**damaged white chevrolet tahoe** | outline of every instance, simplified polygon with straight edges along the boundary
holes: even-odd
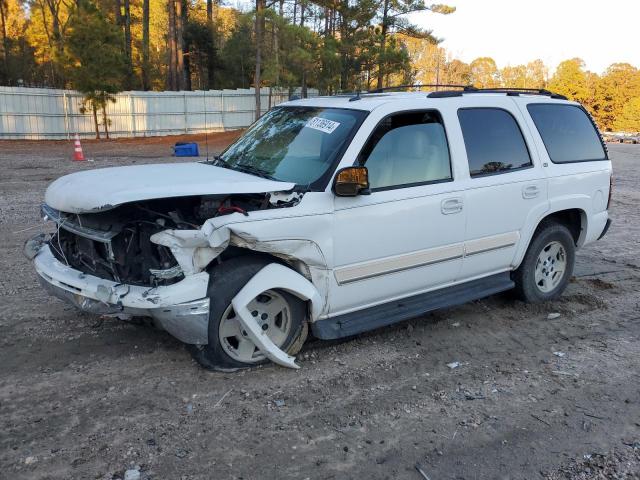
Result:
[[[563,292],[572,273],[576,249],[602,237],[610,224],[611,162],[594,122],[580,105],[546,91],[464,89],[460,90],[332,96],[287,102],[269,111],[218,157],[207,162],[131,166],[84,171],[57,179],[46,191],[43,216],[57,225],[54,235],[42,234],[26,242],[25,249],[45,289],[85,311],[124,319],[144,315],[187,345],[202,366],[234,370],[268,361],[295,368],[295,357],[310,331],[323,340],[349,336],[420,315],[431,310],[458,304],[513,288],[522,299],[532,302],[554,299]]]

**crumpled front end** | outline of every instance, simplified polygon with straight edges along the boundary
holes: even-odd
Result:
[[[261,252],[279,259],[249,282],[243,292],[250,292],[253,298],[269,288],[282,288],[309,303],[309,320],[313,321],[320,317],[326,307],[326,287],[319,294],[314,284],[325,285],[327,278],[326,262],[320,248],[314,241],[297,238],[299,229],[310,228],[308,216],[286,216],[276,212],[298,204],[303,194],[294,192],[275,192],[268,194],[250,194],[162,199],[127,204],[109,209],[86,213],[63,212],[45,204],[42,208],[43,217],[53,222],[56,230],[49,236],[36,236],[25,244],[25,253],[33,262],[41,283],[49,293],[89,313],[126,319],[133,316],[152,317],[157,325],[185,343],[205,346],[209,340],[209,271],[216,265],[248,252]],[[281,365],[296,367],[293,359],[256,334],[253,342],[268,358]],[[254,319],[250,315],[244,320],[246,332],[254,332]],[[240,313],[246,310],[235,297],[233,303]],[[280,235],[273,237],[276,225]],[[279,265],[283,260],[291,269]],[[278,219],[278,223],[265,221]]]
[[[192,275],[170,285],[151,287],[125,284],[86,274],[63,263],[54,256],[46,236],[41,234],[27,241],[25,245],[25,254],[32,260],[40,282],[50,294],[67,302],[82,310],[93,314],[106,315],[127,319],[133,316],[144,316],[153,318],[157,325],[185,343],[203,345],[208,343],[208,330],[209,300],[207,296],[209,277],[207,271]]]

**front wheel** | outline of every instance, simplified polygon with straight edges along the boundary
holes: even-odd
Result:
[[[233,299],[253,276],[270,263],[270,259],[250,256],[233,258],[213,268],[210,273],[209,292],[210,304],[208,345],[190,348],[194,358],[204,367],[219,370],[232,370],[262,364],[268,360],[249,338],[238,319],[231,303]],[[304,302],[290,293],[279,290],[267,290],[254,298],[247,306],[256,321],[277,347],[291,355],[295,355],[301,348],[307,336],[306,306]]]
[[[512,277],[516,284],[516,292],[521,299],[528,302],[539,302],[557,299],[565,289],[573,272],[575,261],[575,244],[572,235],[565,226],[557,223],[547,223],[541,225],[531,242],[520,267],[514,272]]]

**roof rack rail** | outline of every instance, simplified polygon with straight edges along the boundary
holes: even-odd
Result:
[[[382,93],[386,91],[402,89],[417,88],[438,88],[442,87],[455,88],[459,88],[464,89],[472,87],[468,85],[448,84],[414,84],[412,85],[403,85],[384,87],[369,90],[365,93],[375,94],[376,93]]]
[[[355,101],[361,100],[361,94],[364,94],[368,92],[363,92],[359,90],[351,90],[349,91],[339,91],[335,93],[327,95],[329,96],[336,97],[348,97],[350,102]]]
[[[527,88],[513,88],[505,87],[483,88],[477,88],[472,86],[468,86],[461,91],[453,90],[431,92],[427,96],[430,98],[443,98],[461,96],[464,94],[475,93],[503,93],[509,96],[517,96],[521,94],[537,95],[548,96],[555,99],[567,100],[567,97],[563,95],[555,93],[545,89]]]

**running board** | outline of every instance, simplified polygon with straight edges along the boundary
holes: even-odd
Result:
[[[421,294],[327,319],[319,320],[311,324],[313,334],[318,338],[327,340],[346,337],[393,324],[398,322],[419,316],[430,311],[459,305],[504,291],[512,289],[515,285],[510,276],[510,271]]]

